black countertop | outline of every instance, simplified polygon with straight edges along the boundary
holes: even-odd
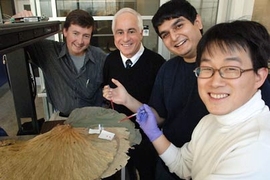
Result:
[[[33,43],[40,40],[55,34],[60,31],[60,21],[42,21],[38,22],[19,23],[5,24],[1,24],[0,27],[0,54],[5,54],[19,48],[24,47]]]

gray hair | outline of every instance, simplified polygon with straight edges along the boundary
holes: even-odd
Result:
[[[123,8],[121,9],[114,15],[112,23],[112,31],[114,35],[115,23],[115,22],[119,15],[120,15],[127,12],[128,13],[132,14],[137,17],[137,24],[140,30],[143,30],[143,21],[141,16],[138,12],[131,8]]]

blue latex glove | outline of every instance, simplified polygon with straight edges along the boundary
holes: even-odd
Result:
[[[149,106],[145,104],[144,104],[138,109],[137,113],[136,120],[139,124],[141,128],[148,137],[150,140],[152,142],[162,135],[163,134],[159,128],[158,128],[156,119],[154,114]]]

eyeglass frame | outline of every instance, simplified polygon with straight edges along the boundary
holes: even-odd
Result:
[[[214,76],[215,72],[218,71],[221,78],[226,79],[236,79],[240,78],[243,73],[246,72],[253,70],[255,69],[253,68],[247,69],[243,69],[237,66],[224,66],[218,69],[215,69],[209,66],[201,66],[196,68],[192,71],[194,72],[196,77],[202,79],[208,79]],[[223,77],[221,70],[225,68],[232,68],[230,67],[238,69],[239,71],[240,72],[238,77],[231,78],[225,77]],[[198,76],[201,75],[197,72],[199,72],[198,68],[199,69],[203,67],[208,68],[208,69],[212,69],[213,74],[212,72],[211,76],[207,77],[202,77]]]

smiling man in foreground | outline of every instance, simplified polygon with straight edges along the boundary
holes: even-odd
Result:
[[[172,172],[185,179],[202,180],[216,179],[221,180],[262,180],[269,179],[269,170],[268,166],[270,159],[270,112],[268,107],[262,99],[260,88],[269,74],[267,64],[270,57],[270,38],[268,32],[263,26],[256,22],[248,21],[234,21],[236,22],[219,24],[211,28],[202,38],[199,42],[196,61],[198,66],[194,71],[198,81],[199,94],[206,107],[210,114],[204,116],[194,130],[192,136],[191,141],[178,148],[169,141],[163,134],[157,126],[155,116],[150,107],[146,105],[141,106],[137,115],[137,121],[151,141],[162,159]]]

